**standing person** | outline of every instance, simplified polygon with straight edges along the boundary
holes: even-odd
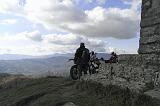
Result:
[[[114,54],[115,58],[115,63],[118,63],[118,56],[115,52]]]
[[[84,43],[80,43],[80,46],[76,51],[74,59],[74,63],[78,65],[80,69],[80,77],[82,75],[82,71],[85,73],[83,74],[87,74],[88,66],[90,58],[89,51],[85,46],[85,44]]]
[[[116,53],[114,52],[112,52],[111,55],[112,55],[111,58],[111,62],[113,63],[117,63],[118,61],[118,57]]]
[[[118,57],[116,53],[114,52],[111,53],[111,58],[110,59],[111,63],[117,63],[118,61]]]
[[[112,51],[111,56],[109,60],[105,60],[105,63],[118,63],[118,57],[116,53],[114,51],[113,53]]]

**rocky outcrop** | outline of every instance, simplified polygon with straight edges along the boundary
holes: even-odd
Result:
[[[142,67],[143,68],[152,70],[156,72],[157,71],[159,71],[160,67],[160,55],[154,54],[142,54],[136,55],[138,54],[131,54],[133,55],[127,54],[129,55],[120,55],[119,58],[119,63],[122,64],[130,66]]]
[[[99,83],[92,80],[86,80],[84,81],[85,80],[81,81],[77,86],[77,88],[82,90],[83,91],[88,91],[90,95],[91,94],[94,94],[96,98],[97,97],[101,97],[104,101],[105,100],[104,104],[106,104],[106,106],[160,106],[160,100],[147,95],[142,93],[133,92],[131,91],[127,88],[123,88],[123,89],[120,87],[114,85],[108,84],[110,85],[105,85],[99,82]],[[98,106],[100,106],[99,104]]]
[[[81,83],[77,85],[79,89],[84,90],[86,90],[97,95],[98,96],[99,95],[103,96],[103,100],[105,98],[108,104],[111,104],[108,106],[160,106],[160,96],[159,96],[155,94],[160,94],[160,91],[154,90],[154,71],[150,69],[146,69],[145,67],[141,67],[140,65],[134,65],[134,66],[130,64],[128,65],[127,63],[121,64],[118,63],[114,64],[110,64],[102,63],[99,69],[99,73],[91,75],[86,75],[81,78],[80,82]]]
[[[152,76],[154,78],[153,81],[153,83],[155,78],[157,75],[157,79],[160,75],[160,38],[160,1],[158,0],[142,0],[141,26],[140,36],[139,54],[137,55],[121,55],[119,56],[119,60],[120,64],[123,64],[129,66],[135,66],[139,68],[140,67],[144,70],[148,70],[148,71],[144,71],[144,75],[145,73],[146,72]]]
[[[88,81],[89,80],[96,82],[101,83],[105,86],[108,85],[114,85],[119,87],[123,89],[130,89],[131,91],[139,93],[139,92],[143,92],[149,89],[153,89],[153,83],[152,83],[154,71],[153,73],[152,70],[149,70],[142,67],[133,66],[129,66],[122,64],[108,64],[102,63],[98,74],[91,75],[83,77],[82,80]]]
[[[123,106],[160,106],[160,96],[157,94],[160,94],[160,42],[160,1],[158,0],[142,0],[142,8],[141,23],[140,40],[138,54],[124,55],[120,55],[119,58],[119,63],[117,64],[108,64],[102,63],[100,70],[99,68],[99,73],[94,75],[88,76],[86,76],[82,78],[82,82],[86,83],[81,85],[86,86],[86,88],[93,89],[89,86],[95,87],[91,84],[95,83],[94,84],[103,86],[103,90],[101,86],[95,88],[94,91],[97,92],[97,90],[102,92],[102,94],[106,94],[106,91],[108,96],[112,90],[108,90],[108,88],[112,87],[112,89],[117,88],[118,88],[126,92],[126,95],[121,96],[123,97],[122,101],[123,101],[127,94],[126,88],[130,91],[128,99],[130,100],[129,102],[130,104],[125,103]],[[136,102],[138,101],[134,99],[134,97],[139,98],[139,102]],[[114,106],[122,106],[120,104],[125,102],[121,102],[119,104]],[[108,97],[112,99],[113,94]],[[138,94],[140,96],[134,96]],[[143,103],[147,101],[147,104]],[[119,100],[121,99],[117,99],[117,101]],[[131,101],[134,100],[136,101]],[[140,103],[141,105],[138,104]]]

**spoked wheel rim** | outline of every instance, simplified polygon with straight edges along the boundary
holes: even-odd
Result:
[[[77,80],[79,78],[78,73],[77,66],[75,65],[73,66],[72,66],[70,71],[70,75],[73,80]]]
[[[73,68],[73,75],[78,78],[78,73],[77,68]]]

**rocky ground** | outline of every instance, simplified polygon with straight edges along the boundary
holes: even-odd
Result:
[[[100,96],[96,96],[96,94],[95,93],[91,93],[82,89],[78,88],[79,83],[77,81],[73,81],[67,78],[57,77],[48,77],[46,78],[33,79],[29,78],[18,78],[8,82],[4,83],[0,85],[0,106],[109,106],[105,103],[105,99]]]
[[[53,77],[37,78],[36,79],[17,76],[19,77],[10,77],[13,79],[2,81],[1,79],[0,88],[0,106],[160,106],[159,102],[156,101],[159,101],[143,94],[133,92],[126,88],[127,89],[122,89],[121,87],[109,84],[105,86],[101,83],[91,80],[84,80],[84,78],[79,81],[74,81],[68,78],[57,77]],[[100,74],[96,74],[91,77],[96,76]],[[150,92],[148,93],[152,93],[154,92]]]

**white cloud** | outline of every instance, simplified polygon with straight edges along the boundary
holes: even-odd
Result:
[[[130,52],[129,51],[127,52],[126,50],[120,49],[113,47],[108,47],[108,50],[111,54],[111,52],[115,52],[117,54],[129,54]]]
[[[32,12],[28,10],[29,11],[29,15],[31,19],[36,20],[36,22],[42,23],[44,25],[48,27],[54,27],[55,29],[56,25],[59,29],[67,30],[65,31],[70,32],[77,34],[93,37],[112,37],[122,39],[126,39],[131,38],[135,36],[139,28],[140,14],[136,13],[138,12],[132,9],[133,8],[129,9],[111,8],[107,9],[100,7],[95,7],[94,9],[86,11],[85,12],[81,10],[74,6],[73,2],[69,1],[71,0],[66,0],[70,2],[68,3],[60,2],[54,3],[52,6],[51,0],[46,0],[51,3],[46,3],[46,7],[45,5],[38,5],[38,7],[34,5],[35,3],[31,2],[28,0],[28,4],[25,5],[26,10],[31,8]],[[43,0],[42,0],[42,2],[43,4]]]
[[[47,28],[52,29],[58,29],[64,31],[69,34],[54,34],[42,35],[39,31],[27,32],[28,31],[11,36],[4,36],[0,38],[0,47],[4,50],[18,51],[25,54],[30,54],[41,53],[41,54],[58,52],[59,53],[70,52],[74,52],[77,47],[78,47],[80,42],[84,42],[88,45],[85,45],[92,50],[103,52],[109,52],[112,50],[116,51],[119,53],[128,53],[123,50],[113,47],[109,47],[105,41],[99,39],[103,38],[112,37],[119,39],[126,39],[135,37],[138,34],[136,34],[139,30],[140,14],[138,9],[140,4],[140,0],[133,0],[132,2],[129,0],[123,0],[125,4],[130,6],[130,8],[123,9],[114,7],[115,8],[110,8],[96,7],[90,10],[83,10],[78,7],[76,3],[76,6],[74,0],[25,0],[25,4],[23,0],[0,0],[0,13],[12,14],[24,17],[31,21],[35,25],[40,23]],[[1,19],[0,24],[13,24],[17,21],[2,20]],[[98,0],[103,3],[107,1],[104,0]],[[88,1],[93,2],[93,0]]]
[[[34,39],[34,37],[32,36],[37,35],[35,34],[40,32],[36,31],[30,32],[24,31],[26,32],[23,32],[15,34],[4,34],[2,35],[1,33],[0,38],[0,54],[6,53],[15,54],[21,54],[34,55],[38,55],[47,54],[47,50],[45,53],[38,52],[38,49],[36,49],[42,46],[43,47],[41,42],[36,42],[34,41],[38,39]],[[29,35],[30,37],[30,38],[28,37]]]
[[[80,43],[83,42],[85,43],[87,48],[91,51],[99,52],[103,52],[110,53],[114,51],[115,52],[118,54],[131,54],[135,53],[136,55],[137,51],[136,50],[132,50],[134,51],[119,48],[111,46],[108,42],[106,42],[103,40],[95,38],[90,38],[83,36],[77,36],[73,34],[60,35],[54,34],[47,34],[49,35],[45,35],[44,39],[43,37],[43,42],[44,42],[49,45],[47,48],[49,47],[49,50],[51,50],[57,53],[74,53],[77,48],[78,48]],[[41,51],[45,51],[47,49],[40,49]]]
[[[38,31],[32,31],[34,32],[26,33],[25,35],[26,37],[34,41],[42,41],[42,37],[40,32]]]
[[[0,20],[0,24],[4,24],[5,25],[10,24],[14,24],[18,21],[15,19],[3,19],[5,20]]]
[[[52,29],[60,29],[61,31],[65,31],[69,33],[71,33],[92,37],[112,37],[120,39],[126,39],[135,37],[137,32],[139,31],[140,18],[140,14],[139,14],[137,9],[140,4],[140,3],[136,1],[141,1],[139,0],[134,0],[131,2],[126,2],[129,0],[124,0],[124,3],[131,3],[130,8],[126,9],[122,9],[114,7],[115,8],[110,8],[96,7],[90,10],[85,10],[85,11],[79,8],[74,4],[74,0],[26,0],[24,7],[20,6],[17,6],[17,1],[19,0],[15,0],[11,1],[14,3],[9,3],[7,2],[11,0],[7,0],[6,2],[3,2],[5,6],[2,5],[3,8],[0,9],[1,12],[2,10],[9,11],[13,11],[8,7],[12,8],[16,7],[16,14],[18,9],[17,8],[22,8],[21,10],[24,12],[20,11],[20,12],[23,16],[30,20],[34,23],[40,23],[46,27],[47,28]]]
[[[97,7],[90,11],[86,11],[87,17],[88,15],[88,20],[86,23],[79,25],[77,25],[77,27],[73,24],[68,24],[68,27],[67,24],[64,28],[68,29],[70,31],[84,35],[92,37],[112,37],[122,39],[126,39],[131,38],[136,36],[136,32],[137,32],[139,28],[139,24],[140,18],[139,20],[140,15],[137,14],[133,11],[129,9],[125,9],[113,8],[105,9],[101,7]]]
[[[24,8],[27,13],[27,18],[38,23],[40,23],[47,27],[52,27],[56,25],[59,26],[63,26],[64,24],[73,23],[77,23],[85,21],[85,15],[82,10],[81,10],[77,8],[76,7],[71,0],[62,0],[62,2],[61,2],[58,0],[26,0],[26,6],[25,4]],[[39,2],[38,6],[37,3],[37,2]]]
[[[96,2],[101,5],[105,4],[107,0],[84,0],[88,3]]]
[[[22,0],[0,0],[0,12],[5,13],[9,13],[16,12],[14,13],[18,12],[19,14],[20,10],[21,12],[23,8],[22,7],[22,3],[21,5]]]
[[[19,33],[12,35],[13,34],[8,34],[0,35],[1,36],[0,39],[1,42],[6,42],[6,43],[14,41],[17,41],[17,43],[23,41],[21,42],[25,41],[29,41],[27,42],[34,41],[41,41],[42,39],[41,33],[39,31],[35,30],[36,31],[29,32],[27,31]]]
[[[142,11],[139,9],[142,2],[142,0],[122,0],[123,3],[131,6],[131,9],[135,11]],[[140,10],[137,10],[138,9]]]
[[[79,45],[81,42],[84,42],[89,49],[100,52],[105,52],[105,49],[107,45],[107,42],[105,42],[101,40],[90,38],[82,36],[77,36],[73,34],[60,35],[54,34],[48,34],[50,35],[45,35],[44,39],[42,40],[45,42],[51,43],[55,45],[60,45],[64,46],[64,45],[69,48],[70,48],[68,52],[72,52],[75,51],[75,50]]]
[[[38,31],[35,31],[31,32],[26,32],[18,33],[14,35],[10,35],[6,34],[7,35],[1,35],[0,40],[0,54],[5,53],[23,54],[36,55],[43,55],[55,53],[74,53],[79,46],[80,43],[83,42],[85,43],[87,48],[91,51],[101,52],[105,52],[109,53],[113,51],[114,51],[119,54],[126,53],[133,53],[133,51],[131,51],[120,49],[113,47],[111,47],[108,43],[101,39],[85,37],[86,36],[78,36],[74,34],[51,34],[43,35]],[[37,42],[35,42],[35,40],[37,41],[37,37],[36,39],[30,35],[36,35],[37,32],[39,36],[40,34],[42,39]],[[31,38],[28,38],[28,36],[31,36]]]
[[[58,34],[60,35],[56,34],[47,34],[49,35],[45,35],[44,40],[46,42],[57,44],[66,45],[71,45],[80,44],[78,43],[82,42],[83,38],[79,36],[77,36],[73,34],[65,34],[67,35]]]
[[[91,50],[93,50],[99,52],[105,52],[107,44],[107,43],[101,40],[88,38],[83,36],[77,36],[73,34],[60,35],[54,34],[43,35],[43,37],[41,37],[41,42],[33,42],[36,40],[32,38],[30,39],[27,37],[33,35],[38,32],[39,33],[38,31],[34,31],[32,32],[26,32],[18,33],[12,36],[12,35],[5,34],[7,35],[1,35],[0,40],[0,54],[8,52],[10,53],[23,54],[38,55],[54,53],[73,53],[78,48],[80,43],[83,42],[87,45],[85,46]],[[6,50],[10,50],[11,51],[6,51]]]
[[[107,0],[98,0],[96,1],[100,4],[105,4]]]

